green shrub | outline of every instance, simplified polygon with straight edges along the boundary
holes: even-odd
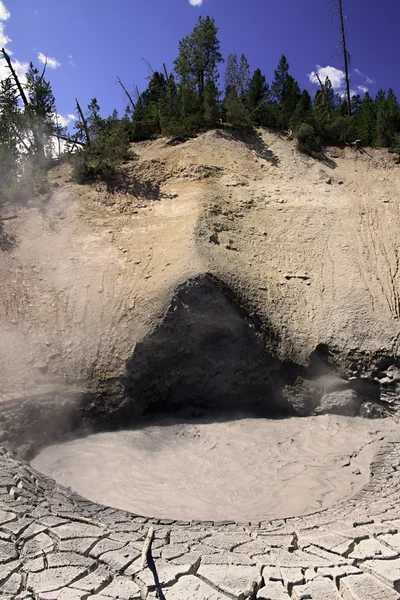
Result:
[[[119,168],[121,163],[129,158],[129,150],[132,133],[132,125],[126,118],[121,120],[105,121],[104,126],[98,136],[87,145],[72,156],[71,160],[73,168],[72,179],[77,182],[83,184],[99,181],[106,183],[108,190],[113,191],[121,184],[122,174]]]
[[[400,133],[396,133],[394,139],[392,150],[397,156],[396,157],[396,161],[399,165],[400,161]]]
[[[298,149],[302,152],[309,153],[315,152],[320,150],[321,145],[320,138],[316,134],[315,130],[313,126],[307,123],[302,123],[296,133],[297,145]]]
[[[48,179],[46,170],[44,169],[35,168],[31,169],[27,168],[23,174],[18,177],[3,178],[0,182],[0,202],[23,203],[30,199],[40,196],[45,196],[49,194],[51,189]]]

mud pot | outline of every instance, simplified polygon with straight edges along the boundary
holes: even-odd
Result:
[[[162,420],[137,430],[99,433],[45,448],[32,461],[33,467],[89,499],[106,505],[157,518],[219,520],[228,519],[243,521],[301,515],[332,506],[357,492],[369,479],[369,467],[377,444],[393,426],[386,420],[375,422],[361,418],[326,416],[275,420],[247,418],[216,422],[192,421],[188,424]]]

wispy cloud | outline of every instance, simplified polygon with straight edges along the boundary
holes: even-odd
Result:
[[[52,69],[56,69],[61,66],[61,63],[56,60],[55,58],[49,57],[48,57],[44,54],[40,52],[38,54],[38,59],[41,63],[46,64],[47,62],[47,66]]]
[[[17,74],[19,79],[23,85],[26,83],[26,73],[29,67],[29,63],[22,63],[15,59],[12,62],[13,67]],[[0,81],[6,79],[10,76],[10,72],[6,65],[5,61],[3,59],[0,63]]]
[[[10,17],[10,13],[2,1],[3,0],[0,0],[0,21],[4,21],[6,20]]]
[[[12,41],[11,40],[5,33],[5,28],[4,21],[8,20],[10,16],[10,12],[9,11],[1,0],[0,1],[0,46],[2,47],[6,47],[8,42]]]
[[[195,6],[200,6],[202,5],[204,0],[189,0],[190,5]]]
[[[321,67],[320,65],[316,65],[316,71],[312,71],[308,76],[311,83],[318,84],[318,76],[323,83],[327,77],[329,78],[335,91],[339,91],[343,89],[345,81],[345,72],[332,66]]]
[[[68,56],[69,60],[68,62],[70,66],[75,67],[76,67],[76,65],[73,59],[73,55],[72,54]]]
[[[77,119],[76,118],[75,115],[71,114],[69,114],[65,116],[58,114],[57,115],[57,120],[58,122],[62,127],[66,127],[72,122]]]
[[[365,94],[366,93],[369,91],[369,88],[363,85],[359,85],[357,89],[361,92]]]
[[[375,84],[375,80],[372,79],[367,75],[357,68],[354,68],[353,71],[355,74],[361,77],[365,78],[365,85],[368,85]],[[366,86],[358,86],[358,87],[362,92],[362,88]]]

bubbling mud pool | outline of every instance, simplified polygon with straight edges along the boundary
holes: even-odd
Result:
[[[249,521],[301,515],[329,507],[354,494],[368,481],[370,464],[379,442],[394,426],[388,421],[370,421],[362,419],[333,416],[319,416],[278,420],[243,418],[229,421],[180,423],[162,420],[140,429],[95,434],[45,448],[32,460],[32,466],[90,500],[137,514],[156,518]]]

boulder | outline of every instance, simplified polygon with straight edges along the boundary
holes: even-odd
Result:
[[[361,403],[361,401],[354,390],[344,390],[340,391],[337,391],[324,394],[321,398],[319,406],[315,410],[315,414],[332,414],[348,416],[355,416],[359,414]]]

